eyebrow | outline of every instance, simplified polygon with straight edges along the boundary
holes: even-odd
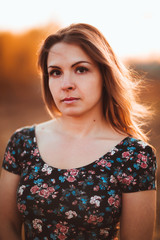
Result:
[[[81,63],[85,63],[92,64],[90,62],[86,61],[79,61],[77,62],[70,67],[73,67]]]
[[[75,63],[70,67],[74,68],[73,67],[79,64],[84,63],[93,64],[87,61],[79,61]],[[57,66],[53,66],[51,65],[47,68],[54,68],[61,69],[61,68]]]

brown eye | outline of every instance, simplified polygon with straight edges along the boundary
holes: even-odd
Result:
[[[61,71],[59,70],[55,70],[57,69],[53,70],[49,72],[49,76],[57,77],[61,75]]]
[[[77,73],[84,73],[88,71],[89,70],[85,67],[77,67],[76,70]]]

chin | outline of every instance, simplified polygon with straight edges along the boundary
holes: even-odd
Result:
[[[78,113],[63,113],[62,116],[75,117],[79,117],[83,115],[79,113]]]
[[[72,111],[64,111],[62,112],[62,116],[75,117],[79,117],[83,115],[84,113],[85,112],[70,110]]]

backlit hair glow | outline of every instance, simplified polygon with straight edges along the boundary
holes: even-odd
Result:
[[[143,105],[138,103],[137,98],[137,92],[139,88],[139,79],[136,74],[132,71],[127,69],[119,60],[115,55],[111,47],[105,38],[99,30],[88,24],[81,23],[77,24],[73,24],[68,27],[61,29],[57,32],[49,36],[44,42],[40,50],[38,63],[42,73],[42,83],[43,97],[46,104],[47,108],[52,116],[56,116],[61,115],[55,104],[49,89],[48,79],[47,60],[50,49],[53,45],[60,42],[64,42],[70,44],[76,44],[82,48],[88,56],[92,58],[92,60],[96,62],[99,67],[104,82],[103,97],[103,112],[106,119],[111,124],[114,129],[118,131],[137,138],[147,141],[147,138],[145,134],[142,129],[142,121],[144,124],[144,117],[148,115],[149,111]]]

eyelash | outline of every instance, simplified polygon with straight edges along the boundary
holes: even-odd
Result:
[[[88,72],[90,70],[88,68],[81,66],[80,66],[76,68],[75,71],[76,73],[81,74]],[[63,73],[61,71],[57,69],[54,69],[49,72],[49,76],[58,77]],[[57,75],[54,75],[55,74]]]
[[[76,68],[76,72],[80,71],[79,75],[80,74],[81,74],[85,73],[89,71],[88,68],[81,66]]]
[[[56,76],[54,77],[59,76],[61,75],[61,71],[56,69],[54,69],[49,72],[49,76]],[[53,74],[56,73],[56,75]],[[57,73],[58,73],[58,74],[57,75]]]

